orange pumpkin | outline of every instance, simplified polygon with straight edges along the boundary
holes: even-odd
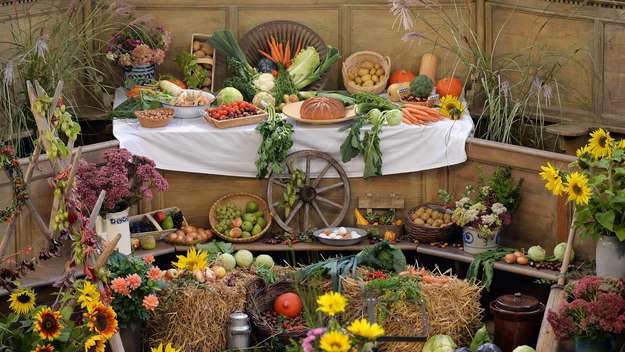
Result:
[[[288,318],[294,318],[300,315],[302,310],[302,302],[300,298],[297,294],[292,292],[288,292],[280,295],[275,299],[274,304],[274,311],[278,314]]]
[[[396,70],[391,73],[389,80],[389,84],[409,82],[413,80],[415,78],[415,74],[413,72],[406,70]]]
[[[439,80],[436,86],[436,90],[440,97],[444,97],[445,96],[450,95],[457,98],[461,95],[462,91],[462,82],[458,79],[454,77],[446,77],[440,80]]]

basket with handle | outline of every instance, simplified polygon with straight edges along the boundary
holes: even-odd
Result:
[[[390,75],[391,61],[388,56],[383,56],[377,52],[369,51],[360,51],[352,54],[343,62],[342,73],[343,80],[345,87],[349,93],[367,92],[370,93],[378,94],[384,91]],[[374,63],[378,63],[384,71],[384,75],[378,80],[375,85],[367,87],[357,85],[349,80],[349,72],[360,64],[366,61]]]
[[[417,241],[420,243],[445,242],[449,242],[459,231],[460,227],[453,222],[445,226],[437,227],[426,224],[416,224],[413,220],[414,215],[419,208],[428,208],[444,214],[452,214],[451,210],[438,204],[430,203],[426,203],[413,208],[408,211],[406,215],[404,227],[405,227],[405,238],[413,241]]]
[[[253,242],[263,237],[270,227],[272,223],[272,216],[266,201],[257,195],[248,193],[231,193],[219,198],[211,207],[209,213],[209,222],[215,234],[224,240],[235,243],[244,243]],[[247,238],[234,238],[227,235],[216,230],[216,227],[219,222],[217,219],[217,208],[223,204],[232,203],[239,208],[245,209],[247,202],[254,200],[258,205],[258,210],[263,212],[265,219],[267,223],[263,230],[257,234]]]

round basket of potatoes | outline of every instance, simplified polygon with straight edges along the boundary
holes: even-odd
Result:
[[[422,206],[417,208],[415,212],[411,214],[411,219],[414,224],[418,225],[422,225],[440,228],[452,225],[451,214],[441,209],[434,209],[431,207],[426,206]]]
[[[390,74],[391,62],[388,56],[383,56],[378,53],[370,51],[360,51],[351,55],[343,62],[342,73],[344,84],[348,92],[352,93],[365,92],[378,94],[384,91]]]
[[[424,243],[443,241],[448,241],[457,228],[451,217],[451,210],[436,204],[425,204],[411,209],[407,214],[407,218],[405,224],[406,235],[411,239]]]
[[[173,244],[186,245],[193,245],[199,243],[203,243],[208,241],[212,239],[214,235],[211,230],[188,225],[182,227],[178,230],[167,235],[166,242]]]

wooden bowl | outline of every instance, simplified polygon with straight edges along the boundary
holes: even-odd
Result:
[[[263,56],[259,53],[259,49],[269,53],[267,41],[272,35],[278,42],[286,44],[289,40],[294,53],[298,40],[302,43],[301,48],[303,49],[309,46],[314,47],[318,53],[321,60],[325,59],[327,48],[326,44],[320,36],[310,28],[302,24],[292,21],[271,21],[259,25],[251,29],[243,36],[239,42],[241,48],[251,66],[256,67],[259,61]],[[328,79],[328,74],[330,70],[322,74],[320,79],[301,90],[321,90],[324,86]]]
[[[139,111],[135,111],[134,114],[138,120],[142,127],[149,128],[158,128],[166,126],[170,122],[174,115],[174,110],[167,108],[161,108],[157,109],[145,110]],[[158,113],[162,114],[165,116],[159,119],[155,119],[151,117]]]
[[[272,215],[265,200],[256,195],[247,193],[232,193],[224,196],[217,200],[211,207],[209,214],[209,222],[215,234],[226,241],[237,243],[244,243],[253,242],[261,238],[269,229],[272,223]],[[232,203],[240,209],[245,209],[246,203],[252,200],[257,202],[260,211],[263,211],[267,223],[264,229],[256,235],[246,238],[233,238],[216,230],[216,227],[219,222],[216,215],[217,208],[223,204]]]
[[[369,51],[362,51],[351,54],[343,63],[342,70],[343,83],[348,92],[353,93],[365,92],[377,94],[381,93],[385,90],[387,81],[389,79],[391,67],[391,59],[387,56],[383,56],[377,52]],[[368,87],[360,86],[350,82],[349,77],[349,71],[364,61],[368,61],[374,63],[378,63],[384,71],[384,75],[375,85]]]

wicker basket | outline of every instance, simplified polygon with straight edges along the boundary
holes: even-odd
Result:
[[[174,115],[174,110],[169,108],[161,108],[157,109],[145,110],[139,111],[135,111],[134,114],[143,128],[158,128],[166,126],[170,122]],[[157,113],[155,112],[159,112],[165,115],[166,117],[162,119],[155,119],[149,118],[149,114]]]
[[[351,54],[343,63],[342,72],[343,80],[345,87],[349,93],[365,92],[378,94],[383,92],[386,88],[386,84],[389,78],[391,67],[391,62],[388,56],[385,57],[378,53],[371,51],[362,51]],[[376,85],[369,87],[364,87],[351,83],[348,77],[349,70],[358,65],[364,61],[368,61],[380,64],[385,72],[383,78],[378,81]]]
[[[400,102],[406,104],[411,105],[409,104],[424,106],[429,107],[431,108],[435,106],[435,101],[432,99],[428,99],[424,101],[414,101],[406,100],[402,97],[400,97]]]
[[[274,284],[259,288],[255,292],[248,296],[246,310],[256,331],[264,338],[275,336],[279,338],[282,342],[288,342],[302,338],[306,334],[306,330],[301,331],[285,332],[267,321],[262,314],[268,310],[273,310],[273,305],[276,298],[283,293],[291,292],[295,292],[292,284],[287,281],[282,281]]]
[[[443,227],[435,227],[427,225],[421,225],[415,224],[412,220],[412,216],[419,208],[424,207],[430,208],[438,211],[442,213],[451,213],[451,210],[437,204],[427,203],[410,209],[407,213],[405,220],[405,238],[411,241],[419,241],[419,243],[448,242],[453,238],[453,235],[459,232],[460,227],[455,224]]]
[[[244,243],[253,242],[261,238],[269,229],[272,223],[272,216],[266,201],[257,195],[246,193],[232,193],[224,196],[217,200],[212,206],[209,213],[209,222],[215,234],[226,241],[237,243]],[[216,230],[216,226],[218,222],[216,214],[217,208],[224,203],[232,203],[238,207],[244,209],[248,201],[250,201],[253,200],[257,202],[260,211],[263,211],[267,224],[263,230],[258,234],[248,238],[233,238],[221,233]]]
[[[239,42],[240,46],[248,61],[253,67],[257,66],[259,60],[263,57],[258,50],[269,51],[267,42],[271,35],[280,43],[285,43],[289,41],[294,49],[297,42],[301,42],[301,48],[303,49],[310,46],[314,47],[318,53],[321,60],[326,56],[327,46],[321,37],[310,28],[302,24],[292,21],[271,21],[259,25],[251,29],[243,36]],[[328,79],[328,74],[330,70],[327,70],[318,81],[314,82],[301,90],[321,90],[325,85]]]

